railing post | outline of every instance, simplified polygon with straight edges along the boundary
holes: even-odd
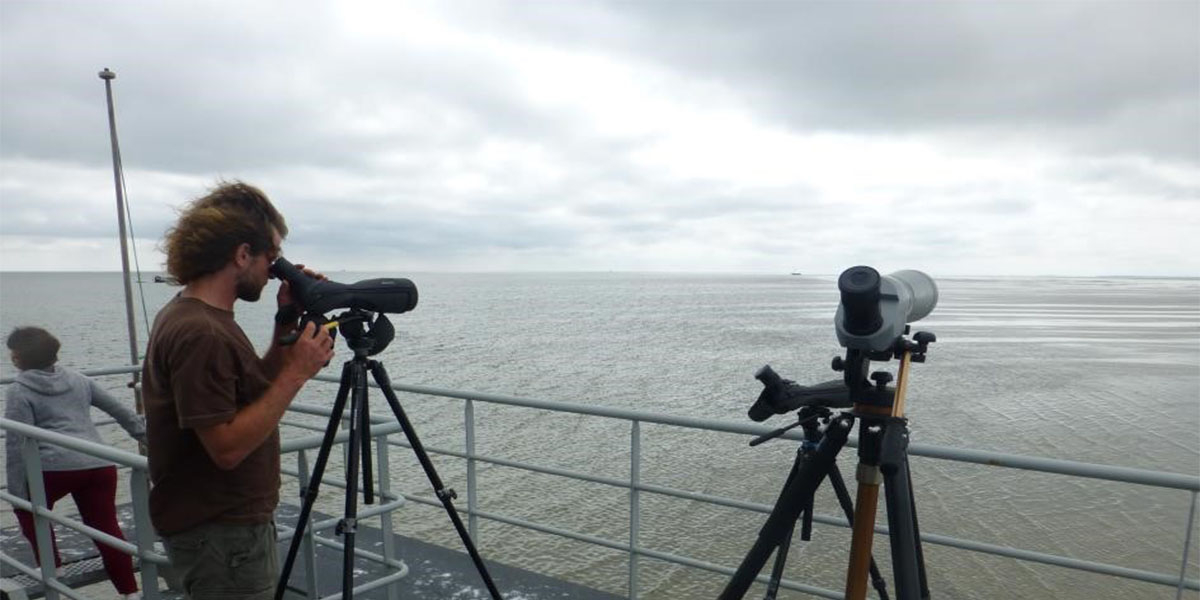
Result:
[[[375,447],[377,456],[376,463],[378,472],[376,479],[378,483],[380,501],[384,503],[390,503],[393,496],[390,485],[390,472],[388,434],[384,434],[376,438]],[[382,553],[387,564],[396,559],[395,538],[393,528],[392,510],[387,510],[380,515],[381,523]],[[387,585],[388,600],[400,600],[398,582]]]
[[[477,544],[479,543],[478,528],[476,470],[477,464],[476,457],[474,401],[466,398],[464,407],[465,433],[465,451],[467,458],[467,496],[468,532],[471,539]]]
[[[1185,542],[1184,544],[1182,561],[1176,595],[1176,600],[1181,600],[1185,582],[1188,563],[1188,557],[1190,549],[1193,529],[1197,507],[1197,492],[1193,491],[1190,510],[1186,528]]]
[[[632,600],[636,600],[638,596],[638,581],[640,510],[640,421],[631,420],[630,482],[630,521],[629,544],[629,568],[628,597]]]
[[[157,600],[159,596],[158,581],[159,576],[158,566],[155,562],[144,559],[147,553],[155,551],[157,536],[149,517],[149,493],[148,472],[134,467],[130,472],[130,488],[133,507],[137,546],[143,598],[147,600]]]
[[[305,563],[305,576],[306,596],[311,599],[315,599],[319,597],[316,560],[316,552],[313,527],[305,527],[301,549]],[[297,463],[299,494],[302,508],[305,500],[311,475],[309,463],[307,457],[307,451],[302,449],[297,452]]]
[[[33,512],[36,543],[36,552],[39,559],[44,591],[46,600],[58,600],[59,592],[49,585],[50,581],[57,579],[55,559],[50,522],[40,514],[39,510],[49,510],[44,483],[44,478],[37,440],[26,436],[21,448]]]

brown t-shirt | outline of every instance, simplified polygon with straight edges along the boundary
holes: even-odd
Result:
[[[180,533],[207,522],[252,524],[270,522],[277,504],[280,481],[279,438],[278,430],[232,470],[220,470],[211,459],[194,430],[231,421],[237,410],[259,399],[271,383],[254,348],[235,321],[233,313],[209,305],[200,300],[176,296],[158,313],[152,329],[143,366],[143,390],[147,428],[149,469],[152,485],[149,501],[152,524],[161,535]]]

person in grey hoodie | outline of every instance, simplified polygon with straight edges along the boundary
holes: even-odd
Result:
[[[98,443],[105,444],[92,421],[91,410],[93,406],[111,415],[133,438],[145,442],[144,420],[90,379],[79,373],[56,365],[60,342],[46,330],[36,327],[18,327],[11,332],[6,343],[19,374],[7,390],[5,418]],[[84,524],[120,539],[125,539],[118,523],[115,508],[117,468],[107,461],[48,443],[38,443],[48,504],[52,508],[55,502],[68,494],[72,495]],[[138,598],[138,590],[130,555],[96,541],[106,572],[119,593],[125,598]],[[6,440],[6,465],[8,489],[14,496],[30,499],[28,476],[21,458],[24,437],[9,431]],[[34,548],[34,556],[38,558],[33,516],[30,512],[14,507],[22,532]],[[55,566],[62,566],[52,529]]]

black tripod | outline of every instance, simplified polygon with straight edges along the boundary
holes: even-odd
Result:
[[[834,420],[832,412],[827,406],[803,406],[798,413],[798,422],[765,435],[750,442],[750,446],[756,446],[797,426],[802,426],[805,440],[800,445],[776,507],[783,501],[788,489],[800,474],[802,469],[814,456],[824,435],[820,425],[835,426],[849,430],[853,420]],[[789,525],[785,523],[785,530],[778,540],[773,567],[764,600],[776,600],[794,531],[795,520]],[[852,525],[854,508],[851,497],[836,462],[829,462],[827,475],[846,518]],[[799,515],[801,522],[801,539],[808,542],[811,538],[813,507],[816,485],[811,492],[800,498]],[[889,600],[886,583],[872,557],[870,564],[871,581],[881,600]]]
[[[927,600],[929,595],[907,457],[908,432],[907,421],[903,416],[903,397],[911,359],[921,360],[932,335],[917,334],[917,345],[901,338],[897,342],[897,354],[902,359],[896,388],[888,387],[892,374],[883,371],[872,374],[873,386],[864,377],[870,361],[866,353],[855,350],[847,351],[847,360],[835,359],[834,369],[846,371],[844,392],[853,403],[853,412],[835,414],[821,438],[806,436],[816,447],[802,450],[772,511],[757,538],[719,598],[723,600],[741,600],[773,551],[778,551],[767,598],[774,598],[797,518],[805,514],[801,539],[808,539],[814,494],[824,477],[829,476],[844,509],[848,511],[848,495],[836,464],[836,457],[846,443],[856,418],[860,420],[857,504],[853,516],[849,516],[853,529],[845,597],[849,600],[865,599],[868,571],[881,598],[887,598],[886,589],[871,554],[879,484],[884,483],[897,599],[902,600]],[[783,394],[791,397],[773,401],[775,412],[791,409],[820,387],[820,397],[830,397],[829,383],[807,389],[784,382],[798,391]],[[753,418],[756,410],[765,410],[757,405],[750,410]]]
[[[341,420],[348,396],[350,401],[349,433],[344,518],[339,521],[336,532],[344,537],[342,598],[349,600],[353,594],[353,569],[355,536],[357,527],[358,485],[359,465],[361,457],[364,502],[371,505],[374,500],[370,446],[370,418],[367,400],[367,374],[369,370],[395,415],[435,492],[447,512],[493,599],[500,600],[500,595],[452,502],[457,496],[454,490],[445,487],[390,385],[390,380],[382,364],[367,357],[382,351],[394,336],[394,330],[384,314],[380,313],[372,320],[373,313],[357,309],[353,309],[335,318],[328,326],[336,325],[355,355],[343,365],[340,384],[309,483],[303,497],[301,510],[275,593],[275,599],[280,600],[284,594]]]

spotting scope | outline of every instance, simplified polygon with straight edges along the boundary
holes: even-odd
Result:
[[[271,276],[288,282],[294,295],[307,313],[320,314],[339,309],[357,309],[380,313],[402,313],[412,310],[417,305],[418,291],[413,282],[405,278],[380,278],[364,280],[351,284],[346,284],[310,277],[281,256],[271,264],[269,270]]]
[[[903,335],[907,324],[924,318],[932,312],[938,300],[938,291],[934,280],[923,272],[912,270],[902,270],[883,277],[875,269],[868,266],[857,266],[845,270],[838,279],[841,301],[836,312],[835,321],[837,339],[843,347],[868,352],[886,352],[892,348],[897,338]]]

